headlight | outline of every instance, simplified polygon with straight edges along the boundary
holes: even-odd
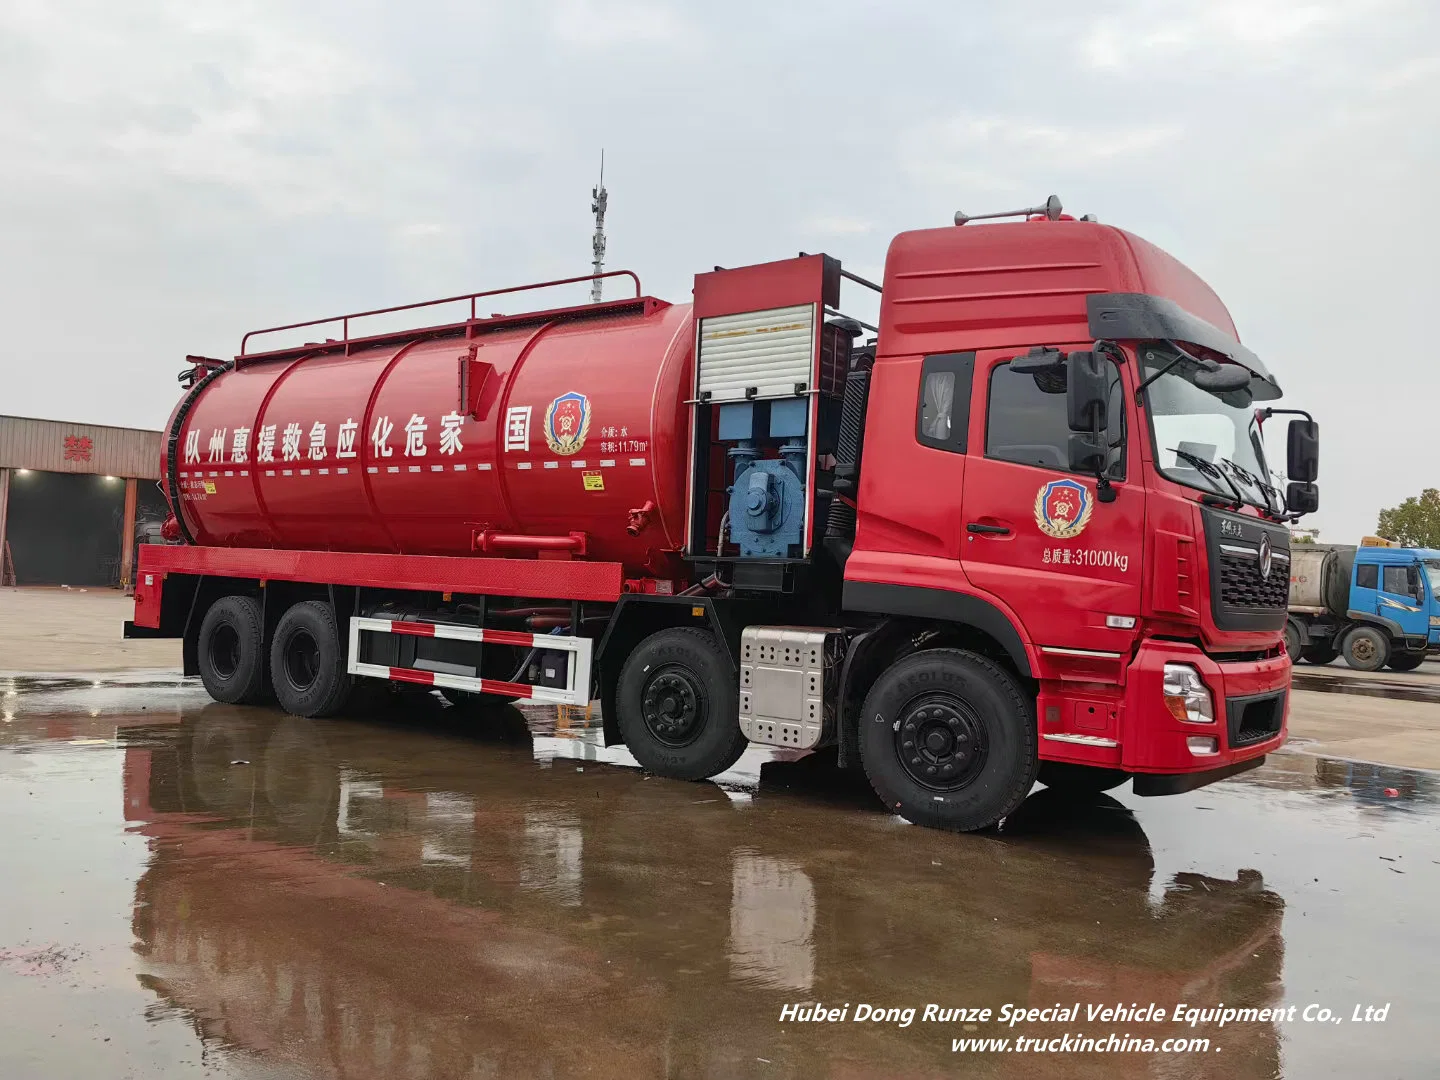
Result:
[[[1176,719],[1192,723],[1215,723],[1213,699],[1198,671],[1188,664],[1167,663],[1163,670],[1163,692],[1165,704],[1169,711]]]
[[[1429,621],[1429,625],[1432,627],[1440,627],[1440,616],[1430,616]]]

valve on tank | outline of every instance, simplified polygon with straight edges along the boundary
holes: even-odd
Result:
[[[806,502],[806,438],[808,422],[807,399],[799,398],[726,404],[720,407],[718,439],[735,444],[726,451],[733,469],[729,503],[730,540],[738,547],[742,557],[784,558],[797,556],[802,545]]]

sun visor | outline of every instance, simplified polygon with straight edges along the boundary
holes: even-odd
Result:
[[[1227,357],[1256,375],[1251,388],[1255,400],[1273,400],[1282,396],[1278,383],[1255,354],[1223,330],[1183,309],[1171,299],[1140,293],[1103,293],[1086,297],[1089,334],[1096,339],[1125,340],[1169,339],[1192,344]]]

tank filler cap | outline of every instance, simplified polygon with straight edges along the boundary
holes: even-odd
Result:
[[[1055,195],[1050,195],[1043,206],[1011,211],[969,215],[962,211],[956,211],[953,224],[960,226],[974,220],[986,220],[1013,217],[1029,218],[1035,216],[1041,216],[1051,221],[1059,221],[1063,212],[1063,208],[1060,198]]]

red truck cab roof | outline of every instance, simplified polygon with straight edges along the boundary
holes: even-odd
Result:
[[[1122,229],[1093,222],[1043,219],[1011,223],[955,226],[899,233],[891,243],[887,256],[880,319],[880,355],[904,355],[1075,342],[1091,338],[1086,297],[1104,294],[1144,294],[1164,298],[1238,342],[1233,320],[1215,292],[1195,273],[1160,248]]]

